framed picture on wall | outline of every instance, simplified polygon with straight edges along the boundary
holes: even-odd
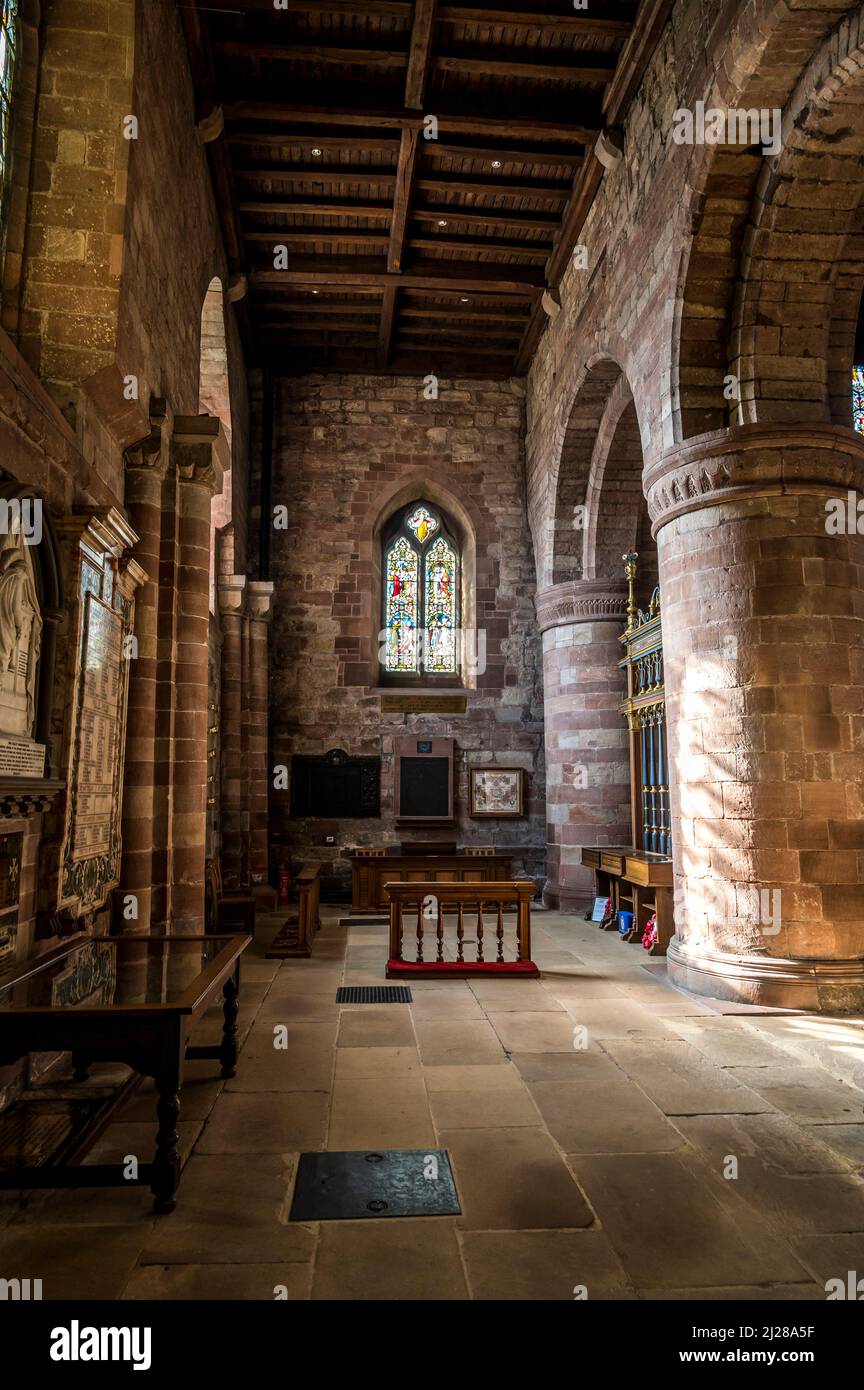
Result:
[[[515,767],[483,766],[469,768],[469,816],[476,818],[512,818],[524,816],[524,770]]]

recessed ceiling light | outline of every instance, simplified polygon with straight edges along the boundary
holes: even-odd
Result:
[[[447,219],[440,219],[437,223],[438,227],[445,228],[448,224]]]
[[[319,293],[320,292],[316,289],[313,289],[312,292],[313,295],[318,295]]]
[[[323,154],[321,148],[314,147],[311,152],[313,157],[319,157]]]
[[[462,296],[460,300],[460,302],[464,303],[468,303],[470,299],[466,296]]]
[[[500,169],[502,166],[502,161],[498,160],[493,160],[491,163],[491,167],[494,169]]]

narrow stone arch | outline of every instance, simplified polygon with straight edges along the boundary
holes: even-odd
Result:
[[[741,386],[733,418],[737,423],[809,420],[851,424],[850,383],[856,324],[864,276],[862,225],[864,183],[864,11],[863,4],[830,35],[805,69],[784,111],[782,151],[761,170],[741,262],[733,316],[730,370]]]
[[[200,326],[198,413],[214,416],[221,421],[230,451],[232,435],[232,423],[223,283],[218,275],[210,280],[203,299]],[[230,467],[223,474],[221,491],[211,499],[210,610],[214,613],[216,607],[217,535],[231,525],[233,512],[232,501],[232,471]]]
[[[681,255],[674,299],[671,396],[672,433],[675,443],[727,426],[743,418],[727,378],[735,374],[733,341],[742,261],[751,251],[757,193],[768,163],[759,146],[702,145],[690,151],[689,208],[690,231]],[[718,18],[718,23],[735,26],[736,46],[710,91],[683,91],[680,104],[692,106],[700,98],[707,108],[793,110],[802,80],[788,56],[815,49],[826,54],[858,29],[846,19],[831,33],[837,17],[836,6],[818,4],[805,13],[778,0],[743,0],[734,15]]]
[[[609,402],[623,377],[622,369],[616,361],[604,356],[589,366],[578,388],[568,415],[560,451],[554,483],[554,507],[552,517],[551,572],[546,580],[554,585],[584,578],[585,526],[587,511],[587,493],[596,443]]]

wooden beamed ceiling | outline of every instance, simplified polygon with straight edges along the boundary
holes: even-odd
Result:
[[[600,133],[619,126],[671,7],[671,0],[604,0],[576,12],[571,0],[516,0],[514,4],[442,3],[438,0],[286,0],[278,10],[272,0],[178,0],[231,270],[249,281],[240,323],[253,358],[283,372],[332,370],[505,376],[525,371],[546,318],[540,300],[560,281],[604,172],[593,150]]]

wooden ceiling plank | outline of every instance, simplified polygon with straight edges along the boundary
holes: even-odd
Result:
[[[597,35],[610,38],[627,37],[632,27],[627,21],[584,14],[568,16],[507,10],[454,6],[441,6],[439,12],[440,21],[446,24],[488,25],[515,28],[529,28],[543,33],[579,37],[586,35]]]
[[[365,244],[378,246],[381,254],[386,253],[389,245],[389,232],[375,230],[365,231],[352,228],[328,227],[292,228],[275,229],[268,231],[256,231],[248,230],[243,233],[244,241],[255,242],[270,242],[288,245],[310,242],[357,244]]]
[[[265,214],[276,213],[299,215],[312,215],[347,216],[390,219],[392,212],[392,207],[390,203],[371,204],[358,201],[344,200],[316,200],[303,198],[295,200],[275,199],[244,200],[238,205],[241,213]]]
[[[394,68],[402,68],[408,65],[409,55],[403,51],[370,48],[350,48],[311,43],[305,44],[283,44],[265,41],[239,40],[223,40],[214,45],[215,51],[224,57],[261,59],[313,63],[328,63],[338,66],[352,66]]]

